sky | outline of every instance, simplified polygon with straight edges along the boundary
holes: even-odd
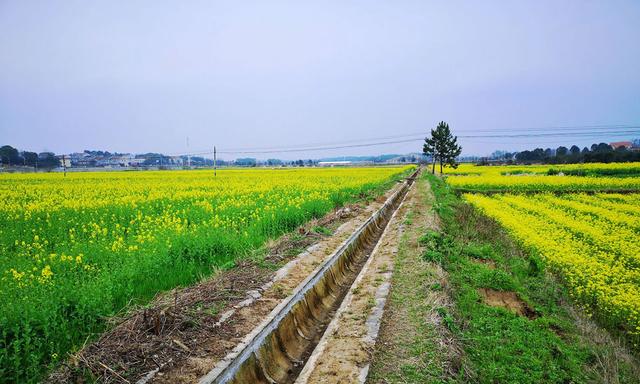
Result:
[[[196,153],[218,148],[222,158],[251,157],[309,158],[421,151],[420,137],[442,120],[447,121],[463,146],[463,154],[487,154],[497,149],[508,150],[622,140],[640,136],[639,131],[620,133],[620,126],[640,128],[640,1],[368,1],[83,1],[0,0],[0,145],[9,144],[21,149],[67,153],[89,149],[130,152]],[[284,149],[392,141],[413,134],[414,141],[375,146],[272,153]],[[557,131],[555,127],[569,127],[574,133],[597,125],[601,130],[596,135],[512,137],[516,134]],[[497,133],[511,137],[470,137]]]

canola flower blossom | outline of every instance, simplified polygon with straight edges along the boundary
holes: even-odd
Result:
[[[586,164],[481,166],[463,164],[456,169],[447,169],[445,176],[448,184],[463,194],[464,199],[490,217],[494,218],[523,246],[538,254],[564,279],[572,296],[585,307],[588,313],[594,314],[605,323],[640,341],[640,163],[615,163],[611,164],[591,163]]]
[[[536,252],[563,278],[570,290],[571,295],[606,322],[636,337],[640,334],[640,194],[571,194],[555,195],[544,193],[531,195],[497,194],[490,196],[479,194],[465,194],[464,199],[503,225],[523,246]]]
[[[457,168],[444,168],[445,175],[466,175],[489,176],[501,175],[505,176],[514,175],[544,175],[549,174],[551,170],[568,175],[576,174],[587,176],[608,176],[617,175],[636,176],[640,175],[640,162],[632,162],[630,163],[594,163],[560,164],[528,165],[494,165],[490,166],[467,163],[460,164]]]
[[[386,185],[408,170],[407,166],[341,169],[221,170],[214,179],[212,171],[101,172],[36,174],[0,174],[0,330],[0,375],[17,382],[30,381],[42,374],[42,367],[54,360],[51,356],[63,355],[78,348],[90,334],[100,332],[104,326],[104,320],[132,302],[144,302],[160,291],[196,281],[215,267],[229,265],[234,259],[260,246],[269,238],[273,238],[358,196]]]
[[[453,188],[457,189],[483,192],[484,191],[523,192],[549,192],[553,191],[572,192],[599,191],[603,190],[612,191],[635,191],[640,190],[640,178],[589,177],[569,176],[544,176],[540,175],[508,176],[498,175],[496,176],[464,176],[450,177],[447,181]]]
[[[447,181],[453,188],[467,192],[574,192],[597,191],[640,191],[640,163],[620,163],[608,164],[592,163],[590,164],[543,165],[483,166],[478,166],[471,164],[463,164],[456,169],[446,168]]]

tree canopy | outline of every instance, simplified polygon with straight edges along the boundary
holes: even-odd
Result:
[[[5,145],[0,148],[0,160],[3,164],[7,164],[12,165],[22,164],[23,160],[20,155],[17,149],[9,145]]]
[[[427,137],[423,146],[423,154],[432,158],[432,173],[435,173],[435,167],[436,161],[440,166],[440,172],[442,173],[444,166],[449,166],[453,168],[457,168],[458,164],[456,160],[461,153],[462,149],[457,143],[457,137],[452,135],[449,125],[445,122],[441,121],[436,128],[431,130],[431,137]]]
[[[517,163],[552,163],[550,164],[569,163],[602,162],[606,163],[613,162],[627,162],[640,161],[640,151],[631,149],[621,146],[615,149],[606,143],[594,143],[589,147],[585,147],[581,150],[577,145],[573,145],[568,149],[562,145],[554,150],[547,148],[536,148],[532,150],[525,150],[515,154],[514,158]]]
[[[30,166],[47,169],[51,169],[61,166],[60,160],[53,152],[43,152],[39,154],[34,152],[26,151],[19,152],[17,149],[9,145],[0,146],[0,163],[4,165],[15,166]]]

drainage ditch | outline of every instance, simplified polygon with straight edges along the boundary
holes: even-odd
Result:
[[[253,383],[284,384],[293,383],[324,333],[336,310],[340,305],[388,224],[389,220],[404,198],[418,173],[417,171],[404,182],[402,187],[386,200],[383,206],[364,223],[320,266],[306,279],[300,285],[295,292],[276,307],[265,321],[247,336],[244,342],[240,344],[199,381],[200,384],[214,384],[229,383],[238,384]]]

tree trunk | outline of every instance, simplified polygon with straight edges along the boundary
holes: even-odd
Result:
[[[441,176],[443,172],[443,162],[444,161],[440,160],[440,172]]]
[[[436,159],[434,155],[432,166],[432,174],[435,174],[435,169]]]

